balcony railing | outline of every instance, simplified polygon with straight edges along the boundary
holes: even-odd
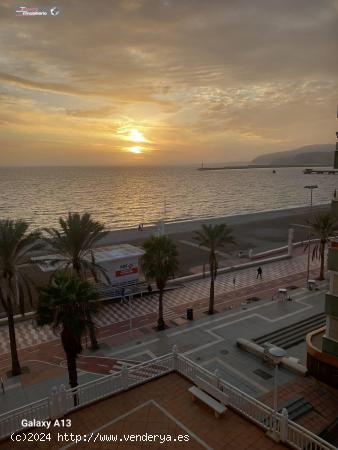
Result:
[[[105,376],[82,385],[74,390],[66,390],[62,384],[59,389],[53,388],[50,396],[7,413],[0,415],[0,439],[8,437],[12,434],[24,429],[20,422],[24,419],[31,420],[36,419],[43,420],[61,417],[79,408],[149,381],[175,371],[194,382],[196,377],[203,378],[228,396],[228,407],[240,414],[266,431],[274,432],[280,441],[296,449],[303,450],[337,450],[335,447],[304,428],[288,419],[286,409],[282,414],[277,413],[271,408],[233,386],[218,376],[217,371],[212,373],[199,366],[184,356],[177,353],[174,347],[173,352],[155,359],[127,368],[123,368],[120,373]]]

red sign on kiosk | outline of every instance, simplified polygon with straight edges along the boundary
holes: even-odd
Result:
[[[121,268],[115,272],[115,276],[118,277],[129,275],[133,274],[138,273],[138,267],[132,264],[123,264],[119,267]]]

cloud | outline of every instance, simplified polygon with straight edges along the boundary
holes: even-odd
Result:
[[[94,2],[87,0],[60,0],[58,4],[62,12],[58,17],[39,18],[15,17],[15,8],[9,0],[2,2],[0,14],[0,82],[3,87],[0,99],[1,128],[12,127],[17,116],[16,143],[24,138],[27,148],[35,148],[34,137],[40,134],[40,123],[30,123],[30,139],[23,124],[36,114],[44,119],[44,130],[48,129],[48,139],[56,141],[61,138],[52,132],[56,117],[59,123],[58,132],[68,138],[75,126],[79,126],[77,144],[86,146],[89,126],[94,137],[100,141],[100,133],[106,147],[117,145],[115,129],[124,124],[146,128],[160,162],[162,149],[163,162],[168,161],[168,145],[180,146],[182,161],[194,160],[195,145],[204,140],[223,160],[225,153],[219,149],[237,141],[239,158],[249,159],[261,150],[256,145],[251,146],[248,137],[260,142],[262,151],[274,150],[284,146],[330,141],[333,132],[330,117],[334,115],[338,65],[337,2],[333,0],[211,0],[123,0]],[[306,129],[311,125],[311,143]]]
[[[100,108],[92,109],[86,109],[88,110],[80,109],[67,109],[65,110],[66,114],[73,117],[86,118],[94,118],[98,119],[107,117],[108,116],[117,109],[109,106],[100,107]]]
[[[84,95],[85,93],[78,89],[63,84],[55,83],[42,82],[30,80],[13,75],[4,73],[0,73],[0,80],[6,83],[10,84],[24,88],[35,90],[43,91],[47,91],[59,93],[73,95]]]

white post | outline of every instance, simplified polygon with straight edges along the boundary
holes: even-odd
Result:
[[[132,333],[132,310],[131,305],[132,295],[129,295],[129,301],[128,299],[129,309],[129,313],[130,329],[130,333]]]
[[[272,425],[272,433],[270,435],[274,441],[278,442],[277,418],[278,410],[278,395],[277,391],[278,385],[278,365],[281,360],[285,357],[287,353],[283,348],[277,347],[272,347],[268,349],[268,353],[274,363],[274,381],[273,404]]]
[[[273,425],[273,436],[276,441],[277,439],[277,411],[278,405],[277,390],[278,382],[277,384],[278,368],[278,364],[279,363],[275,362],[274,375],[274,395],[273,406],[274,410]]]
[[[280,434],[280,438],[282,442],[287,442],[288,438],[288,413],[286,408],[283,408],[282,413],[281,421],[280,428],[281,426]]]
[[[60,417],[64,416],[67,412],[67,406],[66,389],[64,385],[62,384],[59,388],[59,394],[58,392],[59,402],[59,417]]]
[[[293,228],[290,228],[288,231],[288,256],[292,256],[293,252],[293,244],[294,232]]]
[[[250,249],[248,255],[250,260],[251,258],[252,260],[253,254],[253,249]]]
[[[177,371],[178,365],[178,360],[177,356],[178,350],[177,345],[174,345],[172,349],[173,357],[173,368],[176,372]]]
[[[122,386],[123,390],[127,390],[129,386],[128,377],[128,368],[124,365],[121,370],[121,378]]]
[[[49,414],[51,419],[54,419],[59,417],[59,400],[58,391],[56,386],[54,386],[51,391],[49,398],[49,402],[50,408]]]

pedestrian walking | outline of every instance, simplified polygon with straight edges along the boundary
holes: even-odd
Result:
[[[150,297],[151,299],[152,297],[152,288],[151,284],[148,284],[147,291],[148,289],[148,293]]]
[[[255,278],[259,279],[258,278],[262,279],[262,268],[259,266],[257,270],[257,277]]]
[[[236,284],[236,277],[233,277],[233,288],[235,288]]]

